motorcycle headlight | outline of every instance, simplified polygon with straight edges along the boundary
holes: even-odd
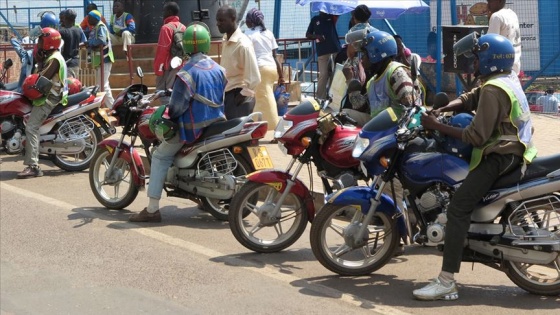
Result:
[[[293,121],[287,120],[283,119],[285,118],[280,118],[280,119],[275,129],[274,136],[276,138],[281,138],[293,125]]]
[[[359,158],[365,150],[369,145],[370,142],[368,138],[362,138],[358,136],[357,135],[356,140],[354,143],[354,147],[352,153],[352,157],[357,158]]]

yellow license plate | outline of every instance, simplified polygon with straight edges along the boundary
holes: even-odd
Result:
[[[262,146],[257,146],[259,147],[248,147],[248,151],[252,161],[253,165],[254,166],[256,170],[266,169],[269,168],[273,168],[273,163],[270,156],[267,151],[266,147]]]

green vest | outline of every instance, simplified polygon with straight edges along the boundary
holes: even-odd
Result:
[[[47,64],[49,60],[53,59],[57,59],[59,63],[59,72],[58,70],[59,81],[58,83],[54,83],[49,94],[42,97],[33,101],[33,106],[40,106],[44,105],[46,100],[50,93],[60,93],[62,96],[59,104],[67,105],[68,87],[66,82],[67,72],[66,64],[64,59],[62,55],[59,51],[55,51],[54,53],[49,56],[46,60],[45,64]]]
[[[128,15],[130,13],[124,12],[123,12],[121,16],[121,17],[123,20],[124,27],[120,28],[122,27],[119,25],[115,25],[114,23],[116,15],[114,14],[111,15],[110,24],[112,27],[114,32],[116,33],[122,29],[122,28],[126,28],[126,20],[124,20]]]
[[[107,30],[107,40],[106,44],[103,45],[103,58],[104,60],[107,56],[111,60],[109,61],[114,62],[114,57],[108,29]],[[101,59],[100,54],[98,49],[94,49],[93,51],[92,49],[93,55],[92,60],[92,64],[94,68],[99,66],[101,63]],[[106,27],[104,23],[101,21],[99,21],[94,30],[94,37],[97,38],[98,33],[99,29],[102,25]]]
[[[483,85],[493,85],[505,91],[509,97],[512,105],[509,115],[502,120],[502,123],[510,123],[517,129],[517,135],[501,135],[499,128],[496,128],[488,141],[481,147],[477,147],[473,148],[470,164],[470,171],[477,167],[482,159],[484,150],[500,141],[520,142],[524,145],[525,149],[523,156],[525,164],[530,164],[537,154],[537,150],[533,143],[531,138],[532,134],[532,124],[530,118],[530,111],[527,102],[520,84],[515,84],[514,80],[508,79],[508,75],[503,75],[492,78]]]

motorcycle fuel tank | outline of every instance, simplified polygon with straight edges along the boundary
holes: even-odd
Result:
[[[359,128],[348,126],[337,126],[335,130],[333,130],[325,142],[321,147],[321,156],[328,162],[338,167],[347,168],[359,165],[359,160],[352,157],[352,152],[355,140],[360,130]]]
[[[403,171],[406,177],[413,182],[422,183],[426,183],[434,181],[439,181],[444,182],[452,186],[458,184],[464,180],[468,173],[469,167],[468,163],[464,160],[449,154],[437,152],[422,152],[420,153],[414,153],[407,157],[403,164]]]
[[[31,102],[25,97],[21,94],[16,92],[0,90],[0,116],[14,115],[19,116],[23,116],[31,111],[32,107]]]

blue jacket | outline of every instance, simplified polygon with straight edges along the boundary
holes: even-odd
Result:
[[[227,81],[224,68],[210,58],[203,54],[199,53],[192,56],[184,66],[177,74],[170,99],[169,108],[169,117],[180,126],[179,131],[181,140],[188,144],[196,141],[202,133],[204,128],[217,121],[221,121],[226,120],[223,112],[224,108],[224,97]]]

